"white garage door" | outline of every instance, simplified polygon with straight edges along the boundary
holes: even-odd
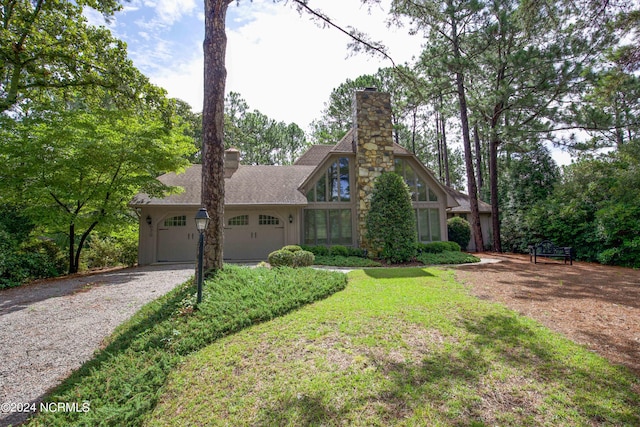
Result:
[[[195,227],[195,222],[191,219],[189,222],[186,215],[177,215],[167,217],[158,224],[157,233],[157,262],[195,262],[196,258],[198,233]]]
[[[224,259],[232,261],[247,260],[267,260],[268,254],[273,251],[281,248],[284,244],[284,223],[282,219],[276,216],[264,213],[252,213],[230,213],[227,218],[224,229]]]

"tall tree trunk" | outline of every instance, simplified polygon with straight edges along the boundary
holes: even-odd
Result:
[[[484,252],[484,247],[479,212],[477,185],[475,178],[470,135],[465,86],[464,83],[464,73],[458,68],[455,73],[456,87],[458,96],[461,124],[462,129],[468,192],[470,204],[471,216],[471,225],[476,251],[480,252]],[[458,67],[461,67],[462,58],[457,29],[457,19],[452,14],[450,23],[451,25],[451,38],[453,50],[453,56]],[[448,3],[451,8],[450,0]]]
[[[78,272],[78,267],[75,261],[75,251],[74,247],[75,243],[75,224],[72,222],[69,226],[69,249],[68,258],[69,262],[68,273],[71,274]]]
[[[223,263],[224,180],[224,141],[223,136],[224,114],[224,98],[227,72],[225,66],[226,47],[227,43],[225,20],[228,6],[232,0],[205,0],[205,37],[203,45],[204,57],[204,92],[203,115],[202,191],[201,198],[202,205],[208,210],[211,219],[205,235],[204,267],[207,272],[222,269]]]
[[[444,165],[445,183],[447,186],[451,186],[450,172],[448,156],[448,151],[446,135],[446,120],[443,115],[440,121],[441,129],[442,149],[443,163]]]
[[[436,130],[436,141],[437,145],[438,165],[439,178],[441,182],[444,182],[443,165],[443,161],[442,144],[440,132],[440,125],[439,112],[437,111],[435,112]]]
[[[490,184],[491,202],[492,220],[493,236],[492,234],[493,250],[497,252],[502,252],[501,241],[500,237],[501,233],[501,225],[499,215],[498,186],[498,171],[497,159],[498,147],[500,143],[499,139],[495,136],[490,140],[489,153],[489,162]]]
[[[484,183],[482,169],[482,158],[481,147],[478,128],[477,123],[474,126],[474,133],[475,151],[476,169],[478,188],[479,194],[482,194],[483,186],[484,188]]]

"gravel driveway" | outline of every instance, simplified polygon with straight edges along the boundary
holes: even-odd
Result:
[[[112,333],[115,328],[130,317],[144,304],[159,297],[186,280],[194,273],[194,266],[185,264],[137,267],[96,274],[48,281],[0,291],[0,426],[22,422],[28,414],[14,412],[17,405],[40,401],[46,392],[91,358],[103,339]]]

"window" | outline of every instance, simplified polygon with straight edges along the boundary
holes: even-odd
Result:
[[[180,216],[176,216],[164,219],[164,226],[167,227],[179,227],[186,226],[186,215],[182,215]]]
[[[442,239],[440,227],[440,216],[438,208],[430,208],[426,209],[415,209],[418,238],[420,242],[424,242],[441,241]]]
[[[280,224],[280,220],[276,217],[271,216],[267,215],[259,215],[259,225],[278,225]]]
[[[433,191],[432,189],[428,187],[425,181],[419,177],[415,170],[411,167],[405,159],[400,159],[396,158],[394,162],[395,172],[403,177],[410,190],[412,201],[429,201],[434,202],[438,201],[437,195]]]
[[[248,215],[239,215],[241,216],[236,216],[229,219],[228,221],[228,225],[231,226],[241,226],[248,225],[249,223],[249,219]]]
[[[349,159],[343,157],[332,163],[322,176],[318,180],[313,188],[307,194],[307,200],[310,202],[350,202],[350,182]]]
[[[351,209],[307,209],[304,213],[305,217],[304,234],[304,243],[310,245],[352,245],[352,216]]]

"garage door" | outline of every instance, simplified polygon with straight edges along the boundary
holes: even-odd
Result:
[[[196,258],[198,233],[193,220],[187,221],[187,215],[176,215],[165,218],[158,224],[157,233],[158,238],[157,243],[157,262],[195,262]]]
[[[284,224],[283,220],[276,216],[264,213],[240,213],[229,215],[224,228],[224,259],[232,261],[247,260],[267,260],[268,254],[273,251],[281,248],[284,244]]]

